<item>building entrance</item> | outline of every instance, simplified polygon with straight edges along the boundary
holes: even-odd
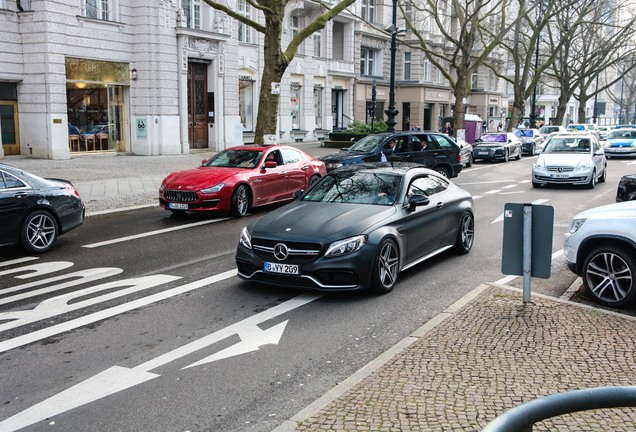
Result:
[[[208,148],[208,115],[209,111],[208,106],[207,67],[207,63],[200,63],[190,62],[188,65],[188,123],[189,145],[190,149]]]
[[[13,101],[6,101],[0,100],[0,126],[2,147],[5,155],[15,155],[20,154],[20,152],[17,107],[17,102]]]

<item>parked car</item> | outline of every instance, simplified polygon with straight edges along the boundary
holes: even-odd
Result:
[[[534,155],[541,152],[545,139],[538,129],[528,128],[520,128],[516,129],[513,129],[513,133],[521,140],[522,144],[522,149],[524,154]]]
[[[621,178],[618,185],[617,190],[616,201],[619,202],[625,201],[636,200],[636,174],[632,174],[630,175],[626,175]]]
[[[539,187],[546,184],[559,184],[586,185],[590,188],[594,188],[597,181],[604,182],[607,174],[607,162],[602,147],[593,135],[585,133],[568,133],[554,135],[550,138],[533,166],[532,173],[532,187]]]
[[[501,159],[505,162],[509,161],[511,158],[520,159],[522,155],[522,142],[513,132],[498,132],[496,133],[488,133],[483,135],[477,139],[473,147],[473,160],[483,159],[492,160],[497,159]]]
[[[19,244],[30,253],[44,253],[53,247],[59,235],[63,234],[79,226],[83,223],[85,215],[85,206],[77,190],[69,181],[58,179],[46,179],[5,164],[0,164],[0,246]]]
[[[601,141],[607,140],[610,131],[610,127],[606,126],[597,126],[597,129],[599,133],[599,137]]]
[[[268,146],[245,145],[226,149],[218,153],[208,160],[204,160],[201,167],[171,173],[163,181],[159,191],[159,203],[161,207],[176,213],[182,213],[188,211],[202,212],[215,211],[228,211],[233,215],[239,217],[246,215],[252,208],[264,205],[291,201],[296,190],[311,188],[326,172],[325,163],[294,147],[282,145]]]
[[[461,171],[463,166],[460,157],[460,147],[449,135],[428,131],[405,131],[403,132],[371,134],[361,139],[350,147],[341,149],[339,153],[324,156],[320,158],[326,163],[328,172],[344,166],[368,162],[379,162],[388,160],[419,163],[449,178],[456,177]],[[392,139],[397,143],[395,149],[391,150],[388,145]],[[426,144],[425,150],[422,145]]]
[[[571,132],[588,133],[593,134],[597,140],[600,140],[600,134],[596,127],[596,125],[592,123],[580,123],[578,124],[572,123],[567,126],[567,130]]]
[[[463,139],[459,138],[456,141],[456,142],[460,148],[460,162],[467,167],[471,167],[473,163],[473,146],[469,143]]]
[[[627,201],[593,208],[578,214],[571,220],[569,232],[565,233],[564,252],[569,270],[582,277],[587,294],[598,303],[612,307],[624,307],[633,304],[636,298],[636,201]]]
[[[329,291],[369,289],[378,293],[388,293],[394,288],[400,272],[452,247],[460,255],[471,251],[474,239],[474,215],[473,200],[470,194],[440,174],[415,163],[356,164],[332,171],[311,189],[289,204],[268,213],[242,230],[236,252],[237,275],[242,279],[281,287],[304,288]]]
[[[558,133],[567,132],[567,130],[565,127],[556,125],[546,125],[548,126],[543,126],[539,128],[539,132],[547,139],[551,134]]]
[[[608,136],[606,145],[604,149],[607,158],[624,156],[629,157],[636,156],[636,128],[630,128],[620,128],[611,130]]]

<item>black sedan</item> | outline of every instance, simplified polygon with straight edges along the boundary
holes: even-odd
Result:
[[[507,163],[511,158],[520,159],[523,153],[521,140],[514,134],[510,132],[500,132],[496,133],[489,133],[481,136],[475,143],[473,147],[473,160],[486,159],[491,160],[500,159]]]
[[[31,253],[43,253],[53,247],[59,235],[77,227],[83,223],[85,214],[85,206],[77,191],[70,182],[58,179],[45,179],[5,164],[0,164],[0,246],[19,244]]]
[[[619,182],[617,189],[616,201],[619,202],[625,201],[636,200],[636,174],[630,174],[622,177]]]
[[[474,239],[474,211],[473,200],[470,194],[437,172],[413,163],[380,163],[353,165],[332,171],[311,189],[300,194],[295,201],[271,212],[243,229],[237,249],[236,260],[239,278],[271,285],[329,291],[370,289],[379,293],[391,292],[400,272],[450,248],[463,255],[471,250]]]

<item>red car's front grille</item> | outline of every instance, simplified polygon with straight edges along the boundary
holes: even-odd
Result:
[[[196,192],[189,191],[175,190],[164,190],[164,197],[166,201],[174,202],[187,203],[196,202],[198,199]]]

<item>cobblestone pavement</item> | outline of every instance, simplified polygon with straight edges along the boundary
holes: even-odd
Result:
[[[477,431],[506,410],[535,398],[566,391],[603,386],[636,385],[636,319],[534,294],[531,303],[524,306],[521,292],[508,287],[489,284],[479,287],[480,293],[458,310],[451,308],[445,312],[443,321],[413,338],[414,342],[361,381],[317,412],[304,417],[303,412],[277,430],[316,431]],[[534,431],[636,431],[636,407],[587,411],[553,418],[536,424]]]

